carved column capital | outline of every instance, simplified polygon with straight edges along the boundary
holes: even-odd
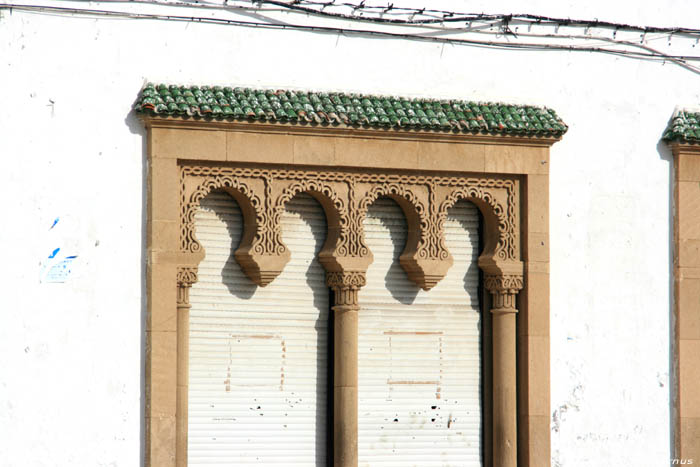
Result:
[[[523,288],[523,275],[517,274],[505,274],[493,275],[487,274],[485,278],[485,285],[486,289],[493,293],[499,292],[516,293]]]
[[[191,287],[192,284],[196,283],[198,279],[197,274],[197,267],[178,267],[177,274],[177,281],[179,286]]]
[[[344,271],[342,272],[331,272],[327,273],[326,280],[327,285],[333,289],[340,288],[353,288],[358,289],[366,285],[366,276],[364,272],[360,271]]]
[[[516,302],[516,297],[518,293],[523,287],[523,274],[487,274],[484,281],[485,287],[492,295],[493,299],[492,309],[492,313],[506,312],[517,313]]]
[[[341,272],[329,272],[326,276],[326,282],[329,287],[332,288],[335,294],[335,305],[347,307],[358,308],[358,290],[366,284],[366,277],[365,272],[359,271],[343,271]]]
[[[178,287],[177,298],[177,302],[178,308],[189,308],[189,291],[192,285],[198,280],[196,267],[178,267],[177,272],[177,283]]]

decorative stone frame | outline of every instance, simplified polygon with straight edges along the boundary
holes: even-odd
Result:
[[[700,385],[700,296],[700,146],[696,144],[670,143],[674,158],[674,323],[673,329],[674,341],[674,371],[675,375],[674,420],[674,458],[686,461],[692,459],[696,463],[700,462],[700,398],[698,392]]]
[[[275,123],[220,122],[143,116],[148,132],[148,268],[146,464],[152,466],[186,466],[189,309],[189,288],[197,279],[197,265],[204,256],[193,232],[193,216],[200,199],[213,189],[225,190],[238,201],[244,216],[244,236],[234,255],[249,278],[263,287],[279,275],[290,256],[280,237],[279,218],[285,202],[302,191],[318,200],[327,215],[328,236],[319,258],[327,272],[327,283],[334,291],[334,467],[357,467],[357,347],[358,291],[365,283],[365,272],[373,257],[364,242],[362,224],[368,206],[379,196],[390,196],[403,208],[409,229],[407,246],[399,259],[409,278],[427,290],[437,283],[453,263],[441,235],[448,208],[461,199],[468,199],[481,210],[484,221],[485,248],[479,259],[486,289],[491,293],[492,341],[491,401],[486,403],[485,416],[490,423],[485,455],[485,465],[500,467],[550,466],[549,292],[548,189],[549,147],[559,139],[470,135],[429,132],[301,126]]]

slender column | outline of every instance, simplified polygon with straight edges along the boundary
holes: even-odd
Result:
[[[187,467],[188,431],[188,390],[189,368],[189,313],[191,306],[189,302],[189,292],[192,284],[197,281],[197,269],[183,267],[178,269],[177,280],[178,284],[177,305],[177,377],[176,426],[177,430],[176,437],[176,467]]]
[[[334,313],[334,364],[333,387],[334,407],[333,418],[334,422],[333,433],[334,467],[357,467],[358,463],[358,313],[358,291],[366,282],[365,274],[361,272],[332,272],[327,274],[327,284],[334,290],[335,302],[332,308]]]
[[[518,292],[523,286],[522,275],[487,275],[485,279],[485,287],[492,295],[493,369],[493,467],[517,467],[517,408],[516,371],[516,297]]]

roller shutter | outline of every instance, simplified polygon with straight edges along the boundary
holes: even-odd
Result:
[[[451,211],[445,227],[447,246],[454,258],[454,264],[444,279],[428,292],[422,291],[408,279],[398,260],[406,241],[406,225],[402,211],[391,199],[379,199],[371,207],[364,226],[367,241],[375,259],[368,271],[367,286],[360,290],[359,341],[359,461],[360,467],[395,466],[447,466],[460,467],[481,465],[481,366],[480,317],[477,294],[478,212],[472,204],[460,201]]]
[[[196,235],[207,253],[199,268],[199,282],[193,286],[190,294],[191,310],[189,414],[189,465],[264,466],[325,466],[328,290],[324,283],[324,272],[316,258],[325,238],[325,217],[321,207],[308,195],[299,195],[289,202],[282,220],[283,239],[293,255],[281,275],[265,288],[255,286],[244,274],[231,254],[240,241],[243,222],[238,206],[231,197],[223,193],[211,193],[202,203],[196,217]]]

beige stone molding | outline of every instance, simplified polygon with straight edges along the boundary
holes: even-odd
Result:
[[[700,174],[700,145],[672,143],[671,147],[674,155],[674,323],[673,331],[674,335],[674,431],[675,435],[673,457],[685,461],[692,459],[696,464],[700,462],[700,398],[697,393],[700,386]]]
[[[148,286],[149,302],[147,375],[147,464],[153,466],[187,465],[187,379],[189,355],[189,288],[197,279],[197,266],[205,254],[194,232],[194,217],[201,200],[213,191],[225,191],[237,201],[243,216],[243,236],[233,255],[249,279],[263,288],[282,272],[291,255],[282,239],[280,222],[285,203],[301,192],[311,195],[321,204],[327,220],[327,237],[319,255],[328,286],[334,291],[333,445],[334,467],[357,467],[357,327],[363,304],[358,303],[358,290],[366,283],[365,272],[374,259],[364,240],[363,223],[370,205],[381,196],[393,199],[405,213],[409,236],[399,262],[411,281],[428,291],[443,278],[454,262],[444,241],[444,225],[450,208],[461,199],[474,203],[482,213],[483,248],[478,261],[484,277],[484,287],[491,295],[492,330],[484,336],[490,353],[485,356],[493,400],[484,405],[484,419],[490,433],[486,438],[486,465],[497,467],[545,467],[549,465],[548,147],[556,140],[548,139],[357,130],[237,122],[231,123],[144,118],[149,134]]]

